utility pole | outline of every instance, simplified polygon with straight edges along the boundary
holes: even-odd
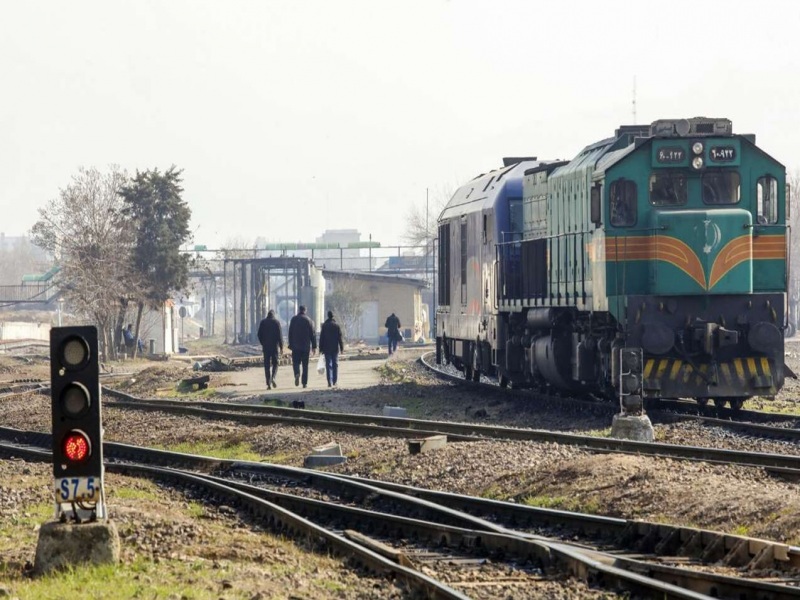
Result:
[[[637,111],[636,88],[636,77],[635,74],[633,79],[632,102],[632,107],[633,125],[637,124]]]
[[[431,248],[430,247],[431,241],[429,229],[429,188],[426,187],[426,208],[425,231],[425,265],[426,281],[432,284],[433,300],[428,311],[428,326],[430,327],[432,313],[434,313],[436,309],[435,304],[435,288],[436,284],[435,279],[435,264],[433,265],[434,271],[434,280],[432,283],[429,270],[429,260],[431,252]]]

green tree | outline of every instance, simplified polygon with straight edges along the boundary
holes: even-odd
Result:
[[[134,233],[134,245],[131,259],[133,270],[136,274],[138,311],[135,326],[138,337],[142,313],[145,306],[159,310],[174,292],[187,289],[190,257],[179,250],[191,238],[189,225],[191,210],[182,197],[182,171],[173,166],[163,173],[156,169],[136,173],[135,177],[119,191],[124,204],[122,213],[128,220]]]

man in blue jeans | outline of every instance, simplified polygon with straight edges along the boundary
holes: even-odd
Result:
[[[306,314],[306,307],[301,305],[298,313],[290,321],[288,333],[288,346],[292,353],[292,360],[296,386],[300,386],[301,378],[301,366],[302,368],[302,382],[303,388],[307,388],[308,376],[308,365],[310,353],[316,351],[317,343],[314,323]]]
[[[343,341],[341,328],[334,318],[332,310],[327,312],[328,319],[322,324],[319,341],[319,350],[325,356],[326,374],[328,387],[336,386],[338,377],[338,355],[341,350],[343,353]]]

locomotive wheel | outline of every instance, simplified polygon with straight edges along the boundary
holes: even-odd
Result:
[[[509,378],[505,375],[501,375],[499,378],[499,383],[500,387],[504,389],[508,387],[509,383]]]
[[[707,397],[703,397],[695,399],[700,406],[705,407],[708,405],[709,398]]]
[[[464,368],[464,372],[465,380],[469,381],[473,379],[473,369],[470,365],[465,365]]]
[[[746,399],[744,398],[731,398],[730,401],[730,406],[732,410],[737,411],[741,410]]]
[[[717,408],[724,408],[727,401],[727,399],[725,398],[713,398],[714,403]]]
[[[475,382],[479,382],[480,380],[481,371],[478,369],[473,369],[473,373],[472,380]]]

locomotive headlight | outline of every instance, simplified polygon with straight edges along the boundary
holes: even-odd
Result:
[[[704,163],[703,162],[703,158],[699,156],[696,156],[692,161],[692,165],[694,169],[698,170],[702,168]]]
[[[692,146],[692,150],[695,155],[701,155],[703,151],[703,144],[700,142],[695,142]]]

